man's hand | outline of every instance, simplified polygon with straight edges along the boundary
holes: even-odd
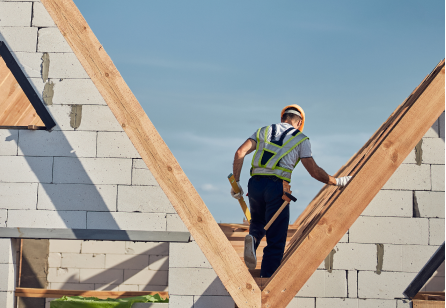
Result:
[[[352,177],[353,176],[343,176],[345,177],[336,178],[336,186],[345,187]]]
[[[240,191],[238,192],[240,193],[235,193],[234,189],[231,186],[231,190],[230,192],[232,197],[236,199],[238,199],[242,198],[244,193],[242,188],[240,184],[240,182],[236,181],[238,182],[236,182],[238,186]]]

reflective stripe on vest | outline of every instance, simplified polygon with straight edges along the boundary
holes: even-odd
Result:
[[[299,163],[300,158],[296,163],[292,170],[278,166],[278,164],[283,157],[289,153],[300,144],[300,143],[309,138],[296,129],[289,129],[282,133],[278,138],[275,138],[276,125],[268,126],[258,129],[256,136],[257,141],[256,148],[252,161],[251,175],[273,175],[279,178],[290,182],[293,169]],[[272,129],[271,140],[267,142],[267,136],[270,129]],[[293,130],[295,131],[291,134],[286,134]]]

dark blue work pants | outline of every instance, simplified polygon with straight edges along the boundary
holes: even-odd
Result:
[[[282,199],[283,193],[283,185],[282,180],[273,176],[254,176],[250,178],[248,185],[248,195],[250,204],[251,218],[251,222],[249,232],[256,240],[256,249],[266,233],[267,245],[263,251],[263,258],[261,268],[261,277],[271,277],[281,263],[286,243],[287,232],[289,223],[289,206],[288,204],[267,231],[263,230],[265,226],[284,202]]]

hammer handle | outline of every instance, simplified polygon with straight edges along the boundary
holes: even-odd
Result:
[[[266,230],[270,229],[269,228],[272,224],[277,218],[283,210],[289,203],[289,201],[285,201],[277,211],[264,228]]]

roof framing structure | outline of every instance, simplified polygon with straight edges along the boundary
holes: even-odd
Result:
[[[175,209],[230,294],[238,307],[286,307],[291,300],[377,193],[444,109],[444,62],[438,66],[379,130],[365,146],[337,174],[355,176],[347,187],[341,190],[331,187],[325,187],[311,204],[315,209],[307,209],[293,242],[289,247],[283,263],[273,277],[265,282],[265,287],[262,291],[230,243],[146,114],[72,0],[41,0],[47,10],[84,68]],[[389,120],[393,125],[388,125]]]

